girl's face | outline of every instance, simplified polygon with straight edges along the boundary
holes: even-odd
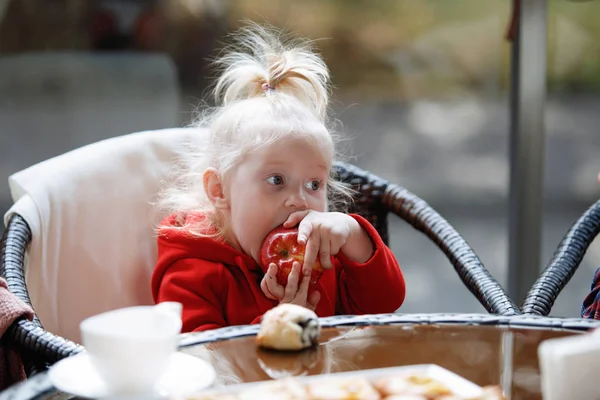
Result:
[[[285,222],[291,213],[307,209],[324,212],[327,206],[327,183],[331,162],[322,150],[301,140],[290,140],[273,144],[247,155],[244,159],[229,175],[224,188],[228,206],[224,211],[227,222],[226,238],[259,263],[259,250],[265,238],[271,230]]]

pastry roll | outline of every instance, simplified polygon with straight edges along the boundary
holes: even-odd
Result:
[[[427,376],[411,375],[402,375],[379,378],[373,385],[385,396],[400,395],[419,395],[428,398],[444,398],[445,395],[449,400],[453,394],[447,386],[436,380]]]
[[[285,350],[289,351],[300,350],[311,347],[317,343],[320,335],[320,326],[317,315],[312,311],[304,307],[292,304],[281,304],[276,307],[266,312],[263,316],[259,332],[257,336],[257,344],[262,347],[278,350]]]

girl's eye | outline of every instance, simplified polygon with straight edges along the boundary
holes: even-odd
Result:
[[[310,190],[316,191],[320,189],[322,183],[318,180],[314,180],[309,182],[306,184],[306,187]]]
[[[280,175],[275,175],[268,177],[266,180],[269,184],[274,185],[280,185],[284,184],[284,178]]]

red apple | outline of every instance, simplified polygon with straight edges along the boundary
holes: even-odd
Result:
[[[274,263],[278,267],[277,276],[277,281],[281,286],[286,286],[288,280],[288,276],[291,272],[293,263],[296,261],[303,265],[306,246],[298,243],[297,237],[298,233],[298,228],[286,228],[279,226],[269,233],[264,241],[260,251],[260,258],[261,268],[266,272],[270,263]],[[320,278],[323,273],[323,268],[318,258],[313,265],[310,280],[310,285],[314,285]]]

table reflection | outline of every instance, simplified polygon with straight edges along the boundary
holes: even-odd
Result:
[[[297,353],[278,352],[257,348],[253,336],[185,348],[185,352],[204,358],[215,366],[218,376],[217,386],[268,380],[292,376],[305,376],[366,369],[432,363],[454,372],[479,385],[501,385],[504,389],[508,399],[537,399],[541,397],[537,348],[540,342],[546,339],[576,334],[575,332],[486,326],[432,325],[401,325],[397,326],[379,326],[328,328],[324,329],[318,347]]]

